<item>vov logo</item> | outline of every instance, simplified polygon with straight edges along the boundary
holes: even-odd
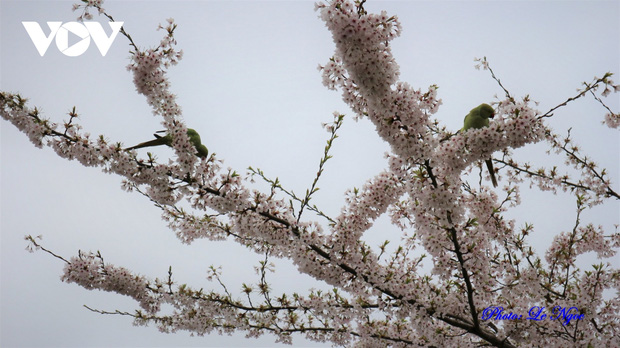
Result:
[[[106,55],[113,42],[120,30],[124,22],[110,22],[108,23],[113,32],[108,37],[99,22],[85,22],[81,23],[75,22],[69,22],[65,23],[53,21],[47,23],[50,30],[50,34],[46,36],[38,22],[28,21],[22,23],[40,55],[44,56],[52,41],[55,37],[56,45],[60,52],[67,56],[75,57],[81,55],[88,49],[91,39],[94,41],[102,56]],[[69,32],[80,38],[79,41],[69,47]]]

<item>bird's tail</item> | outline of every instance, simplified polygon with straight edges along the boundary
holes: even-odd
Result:
[[[493,164],[491,159],[490,159],[485,160],[485,161],[493,186],[496,187],[498,186],[494,171]]]
[[[152,140],[141,143],[131,147],[125,149],[125,151],[141,148],[148,147],[164,145],[168,144],[167,143],[165,137],[162,137],[158,135],[154,135],[158,138]]]

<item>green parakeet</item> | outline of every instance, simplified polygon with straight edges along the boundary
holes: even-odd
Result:
[[[465,116],[464,121],[464,125],[462,129],[463,132],[471,128],[481,128],[489,126],[489,118],[493,118],[495,114],[494,109],[489,105],[484,103],[474,108]],[[489,172],[493,186],[497,188],[497,183],[493,166],[491,159],[487,159],[485,162]]]
[[[132,147],[127,148],[124,150],[130,150],[147,147],[164,145],[168,146],[172,146],[172,136],[169,134],[162,136],[156,133],[154,135],[156,139],[155,139],[141,143]],[[188,128],[187,130],[187,134],[191,143],[197,151],[196,155],[202,158],[206,158],[208,155],[208,149],[201,142],[200,136],[196,130]]]

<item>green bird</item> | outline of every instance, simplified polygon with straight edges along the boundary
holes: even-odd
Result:
[[[169,134],[162,136],[158,134],[165,131],[159,131],[154,134],[156,139],[150,140],[125,149],[126,151],[141,148],[147,147],[164,145],[172,147],[172,136]],[[197,152],[196,155],[201,158],[206,158],[208,155],[208,149],[201,142],[200,136],[196,130],[188,128],[187,130],[187,134],[191,143],[195,148]]]
[[[475,128],[477,129],[489,126],[489,119],[494,117],[495,113],[494,109],[489,105],[484,103],[474,108],[465,116],[464,121],[464,125],[461,131],[466,131],[471,128]],[[497,183],[493,166],[491,159],[487,159],[485,162],[489,172],[493,186],[497,188]]]

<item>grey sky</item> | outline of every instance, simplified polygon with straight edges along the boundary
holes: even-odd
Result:
[[[135,303],[119,295],[87,291],[75,285],[60,282],[63,263],[41,252],[27,254],[24,234],[43,235],[43,244],[66,258],[80,250],[100,250],[107,262],[123,266],[150,277],[165,277],[170,264],[178,282],[208,289],[215,286],[205,280],[208,265],[222,265],[230,289],[239,289],[242,283],[256,283],[253,268],[261,257],[231,243],[199,241],[189,246],[180,243],[161,220],[158,209],[142,196],[121,191],[119,178],[59,158],[49,149],[39,150],[5,120],[0,121],[1,347],[273,346],[273,336],[249,341],[240,336],[191,337],[183,332],[173,335],[160,334],[155,328],[133,327],[128,317],[98,315],[81,307],[85,304],[98,309],[134,311]],[[248,166],[259,167],[270,177],[279,177],[285,186],[301,193],[311,184],[328,135],[319,124],[330,121],[333,110],[353,116],[337,92],[324,88],[316,65],[325,63],[334,51],[330,34],[314,12],[312,1],[109,1],[103,6],[131,35],[140,48],[157,45],[163,33],[154,29],[171,16],[179,26],[175,36],[185,55],[179,65],[170,69],[169,75],[182,106],[187,124],[200,132],[207,147],[232,168],[243,173]],[[611,70],[620,81],[620,3],[616,1],[369,1],[365,9],[399,15],[404,33],[393,42],[393,53],[401,68],[401,79],[420,89],[437,83],[443,104],[436,116],[453,131],[461,127],[464,114],[482,102],[490,102],[503,94],[488,72],[475,70],[473,58],[486,56],[506,87],[516,96],[531,95],[543,112],[572,96],[582,83]],[[22,93],[49,118],[60,123],[74,104],[81,116],[79,123],[93,135],[105,134],[108,139],[130,145],[149,139],[161,127],[141,95],[135,94],[130,73],[126,71],[128,43],[120,34],[104,58],[92,45],[81,57],[66,57],[52,44],[44,57],[40,57],[20,22],[74,21],[78,14],[70,12],[72,1],[1,1],[0,8],[0,90]],[[386,166],[383,153],[389,149],[375,134],[369,121],[356,122],[347,117],[314,202],[332,215],[338,214],[346,188],[358,187]],[[618,132],[599,125],[605,111],[590,98],[572,103],[549,121],[562,134],[571,126],[576,140],[601,166],[606,167],[617,189],[620,176],[620,145]],[[527,220],[536,226],[535,245],[539,251],[548,246],[554,233],[571,228],[575,204],[568,194],[558,197],[524,189],[522,206],[510,213],[520,226]],[[271,278],[277,293],[325,286],[301,275],[286,261],[278,263],[278,272]],[[609,229],[620,222],[618,202],[594,209],[584,218]],[[383,218],[363,237],[374,246],[390,237],[395,245],[400,233]],[[538,145],[517,152],[539,166],[549,161]],[[162,160],[173,153],[169,148],[153,150]],[[617,94],[605,100],[617,111],[619,107]],[[313,345],[297,338],[295,346]]]

